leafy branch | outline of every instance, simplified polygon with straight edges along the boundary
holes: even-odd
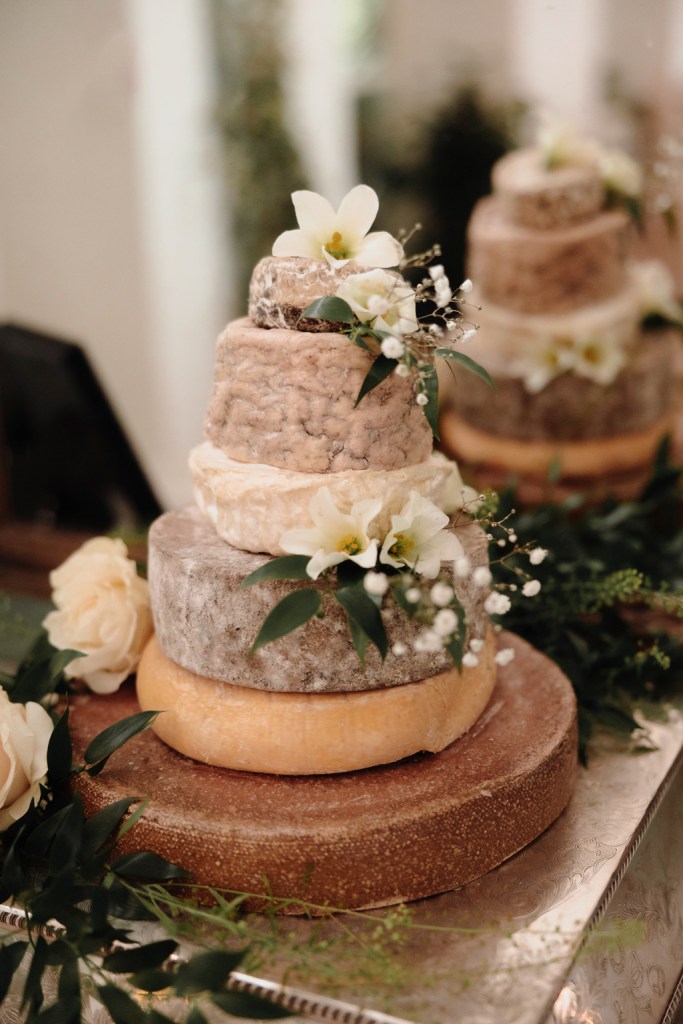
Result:
[[[388,331],[375,329],[366,322],[359,321],[351,306],[337,295],[317,299],[302,311],[302,318],[312,318],[340,325],[340,331],[359,347],[372,354],[374,358],[358,393],[356,405],[394,372],[414,377],[417,403],[421,406],[434,436],[438,440],[439,385],[435,362],[435,357],[459,364],[482,379],[493,389],[494,383],[486,370],[468,356],[438,342],[445,333],[437,323],[427,326],[421,324],[415,333],[400,337],[401,356],[392,357],[382,352],[382,341],[392,337]],[[457,311],[448,307],[443,315],[450,331],[456,327]]]
[[[626,736],[644,737],[642,726],[634,716],[636,708],[674,692],[683,672],[683,649],[672,617],[683,618],[683,535],[680,530],[682,470],[670,464],[666,442],[658,453],[649,482],[635,500],[620,504],[610,500],[595,509],[576,496],[559,505],[543,505],[531,511],[516,511],[514,490],[500,495],[497,514],[522,537],[531,538],[550,552],[545,562],[534,570],[542,585],[542,598],[531,608],[524,601],[514,600],[504,623],[554,660],[572,681],[579,701],[583,755],[594,724],[600,722]],[[501,563],[492,558],[493,578],[502,584],[519,565],[515,558]]]

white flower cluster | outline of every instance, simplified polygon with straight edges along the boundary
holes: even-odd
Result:
[[[570,121],[556,117],[544,111],[541,115],[541,124],[537,137],[537,144],[549,168],[573,163],[586,166],[595,166],[598,170],[604,187],[609,191],[621,194],[627,198],[634,199],[641,194],[643,187],[642,171],[635,161],[619,149],[606,147],[595,141],[580,137],[574,124]]]
[[[548,336],[544,345],[534,347],[522,357],[517,358],[511,368],[514,374],[522,378],[527,391],[532,394],[540,393],[553,379],[564,373],[570,372],[606,386],[613,382],[625,364],[627,357],[619,331],[605,331],[600,334]]]
[[[407,501],[398,515],[391,515],[391,528],[383,539],[372,535],[371,525],[381,510],[381,500],[369,499],[355,503],[349,512],[343,512],[337,506],[328,488],[324,487],[317,491],[309,505],[309,513],[314,526],[287,531],[280,539],[280,547],[287,553],[311,556],[306,569],[310,578],[315,579],[325,570],[346,560],[352,561],[365,569],[374,569],[378,562],[398,569],[409,567],[427,579],[437,578],[443,560],[452,560],[463,555],[462,545],[455,535],[447,530],[449,519],[436,505],[415,491],[411,491]],[[383,583],[378,578],[382,573],[373,572],[365,588],[379,595]]]
[[[676,297],[676,288],[674,278],[665,264],[658,260],[635,261],[631,266],[631,277],[635,287],[641,316],[644,319],[650,316],[659,316],[680,327],[683,323],[683,308]]]

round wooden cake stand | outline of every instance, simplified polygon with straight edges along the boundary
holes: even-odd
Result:
[[[536,838],[561,812],[572,794],[577,764],[576,706],[572,686],[555,665],[516,636],[502,632],[498,644],[515,648],[516,659],[502,668],[489,705],[471,731],[439,754],[417,755],[394,764],[332,776],[275,776],[221,769],[191,761],[164,745],[150,730],[135,738],[114,754],[99,777],[80,776],[78,784],[88,815],[125,796],[148,797],[149,805],[140,821],[123,838],[117,852],[150,849],[189,870],[197,883],[243,892],[262,893],[340,908],[368,908],[412,900],[453,889],[487,872]],[[113,696],[78,696],[72,702],[71,721],[76,761],[92,738],[106,726],[138,710],[133,690],[126,687]]]

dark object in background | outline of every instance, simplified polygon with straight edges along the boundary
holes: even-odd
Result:
[[[13,324],[0,325],[0,500],[4,482],[5,502],[0,501],[0,515],[26,523],[38,523],[60,530],[77,530],[99,533],[123,526],[145,526],[162,511],[133,451],[81,347]]]

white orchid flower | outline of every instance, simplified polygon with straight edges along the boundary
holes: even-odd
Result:
[[[515,361],[514,368],[515,372],[523,378],[526,390],[532,394],[538,394],[556,377],[574,368],[576,359],[573,339],[565,337],[549,337],[543,346],[535,347],[522,358]]]
[[[588,336],[576,340],[575,359],[573,369],[576,374],[587,378],[603,386],[607,386],[613,382],[625,364],[626,356],[618,336],[612,336],[608,331],[601,336]]]
[[[602,148],[598,156],[598,165],[603,185],[607,188],[628,197],[638,197],[642,190],[642,173],[638,164],[630,157],[619,149]]]
[[[367,499],[354,504],[349,513],[343,513],[337,507],[328,488],[324,487],[316,492],[309,505],[309,510],[314,526],[310,528],[300,528],[287,531],[280,539],[280,547],[287,553],[312,556],[306,567],[307,573],[311,579],[316,579],[324,570],[345,560],[350,560],[364,568],[374,568],[377,560],[378,541],[368,536],[368,526],[379,512],[382,504],[379,499]]]
[[[539,118],[540,122],[536,143],[549,168],[570,163],[586,165],[597,161],[600,148],[597,143],[580,137],[575,123],[570,119],[560,117],[548,111],[542,111]]]
[[[400,513],[391,517],[391,529],[386,537],[380,553],[380,562],[399,568],[407,564],[428,579],[437,578],[443,560],[453,560],[464,555],[462,545],[455,535],[444,528],[448,525],[448,516],[429,500],[413,490]]]
[[[337,288],[336,295],[346,301],[361,322],[371,322],[375,329],[397,334],[414,333],[418,328],[414,290],[397,274],[377,268],[366,272],[348,277]]]
[[[658,315],[678,323],[683,320],[683,310],[676,298],[676,291],[674,279],[667,266],[659,260],[646,260],[634,262],[631,267],[631,275],[637,294],[641,316]]]
[[[273,243],[272,254],[277,257],[304,257],[326,261],[334,266],[342,266],[352,260],[365,267],[396,267],[403,257],[403,249],[400,243],[387,232],[368,232],[377,215],[379,200],[374,190],[367,185],[358,185],[345,196],[336,212],[326,199],[314,192],[305,190],[293,192],[292,199],[300,229],[283,232]]]

